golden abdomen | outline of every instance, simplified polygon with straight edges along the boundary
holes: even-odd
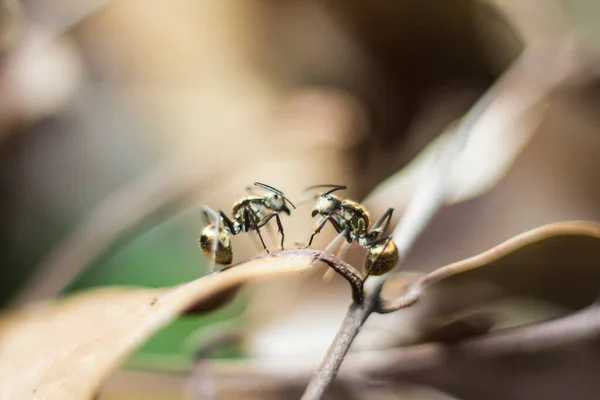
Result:
[[[393,241],[394,240],[388,239],[374,245],[368,249],[365,264],[365,273],[368,275],[382,275],[390,271],[397,263],[399,259],[399,253],[397,247]]]

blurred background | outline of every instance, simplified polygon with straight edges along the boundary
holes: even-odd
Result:
[[[426,230],[405,264],[406,270],[426,271],[480,252],[527,229],[562,219],[600,219],[599,94],[600,6],[595,0],[456,0],[452,1],[268,0],[74,1],[2,0],[0,11],[0,212],[1,257],[0,302],[4,307],[95,286],[122,285],[161,287],[186,282],[208,273],[208,265],[196,245],[203,224],[201,204],[230,213],[233,202],[246,194],[245,187],[259,180],[280,189],[295,202],[304,198],[303,188],[322,183],[347,184],[347,197],[362,199],[377,188],[365,202],[374,217],[395,206],[397,221],[420,179],[413,159],[437,144],[439,136],[469,109],[501,76],[505,90],[478,131],[491,137],[477,144],[451,182],[457,193]],[[345,281],[321,282],[319,274],[309,274],[301,280],[270,282],[245,288],[235,300],[213,314],[184,316],[155,336],[131,358],[128,365],[137,369],[191,371],[197,344],[207,332],[242,331],[244,340],[219,348],[215,356],[228,359],[251,356],[257,359],[305,358],[318,362],[334,335],[350,299]],[[308,238],[313,221],[308,203],[284,218],[287,248]],[[356,345],[369,348],[403,343],[381,319]],[[235,262],[246,260],[260,251],[251,234],[234,237]],[[392,391],[408,398],[450,398],[406,386]],[[333,229],[326,229],[313,246],[322,249],[333,236]],[[363,250],[353,248],[347,261],[361,266]],[[178,398],[172,382],[165,385],[165,398]],[[344,389],[334,396],[350,398]],[[505,78],[516,64],[521,69]]]

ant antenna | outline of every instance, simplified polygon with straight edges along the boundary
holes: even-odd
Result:
[[[329,187],[332,188],[332,189],[323,194],[330,194],[338,190],[342,190],[347,189],[347,185],[324,184],[320,184],[322,185],[318,185],[310,186],[303,191],[307,191],[311,189],[318,188],[325,188]]]
[[[254,182],[254,185],[277,194],[279,195],[292,206],[292,208],[296,209],[296,206],[279,190],[271,186],[258,182]]]
[[[263,183],[258,182],[254,182],[254,185],[261,188],[265,189],[278,194],[281,195],[283,195],[283,193],[279,190],[271,186],[267,185]]]

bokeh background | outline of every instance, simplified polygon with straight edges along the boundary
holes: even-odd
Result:
[[[304,199],[306,186],[323,183],[348,184],[348,196],[360,200],[378,187],[366,203],[375,217],[394,206],[398,220],[419,180],[404,179],[402,169],[462,115],[506,71],[527,56],[529,73],[518,78],[494,119],[480,130],[504,129],[475,153],[479,155],[452,182],[457,187],[492,165],[493,184],[476,198],[474,189],[438,213],[405,263],[406,270],[427,271],[482,251],[518,233],[545,223],[568,219],[600,219],[600,136],[599,93],[600,7],[595,0],[558,1],[464,0],[445,1],[331,0],[320,1],[206,0],[145,1],[3,0],[0,11],[0,266],[0,303],[5,307],[50,295],[106,285],[171,286],[206,274],[209,268],[196,243],[204,222],[200,212],[202,204],[227,211],[253,181],[262,181],[283,190],[294,202]],[[319,360],[338,327],[350,297],[342,279],[326,283],[315,273],[298,282],[271,282],[246,288],[229,304],[213,314],[184,316],[153,338],[131,358],[129,365],[190,369],[197,343],[206,332],[233,329],[245,331],[244,341],[220,348],[216,357],[269,357],[306,355]],[[308,203],[284,219],[287,247],[306,240],[313,222]],[[235,261],[244,261],[259,252],[251,234],[234,237]],[[376,347],[394,334],[380,320]],[[355,265],[362,264],[362,250],[353,248],[347,259]],[[319,236],[315,246],[323,248],[334,235],[331,229]],[[507,154],[504,162],[494,162],[494,154]],[[529,93],[543,93],[527,104]]]

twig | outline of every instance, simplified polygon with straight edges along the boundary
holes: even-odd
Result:
[[[442,365],[452,364],[452,360],[463,359],[477,359],[490,358],[536,352],[555,347],[577,343],[600,337],[600,306],[596,304],[575,313],[549,321],[527,326],[504,330],[472,338],[450,345],[434,343],[424,344],[401,349],[388,350],[384,353],[366,355],[357,355],[348,360],[364,373],[380,375],[398,374],[418,371]]]
[[[439,268],[419,278],[414,284],[410,285],[404,294],[395,300],[387,301],[381,299],[374,311],[380,313],[388,313],[408,307],[418,301],[421,295],[428,286],[465,271],[492,263],[518,250],[534,243],[538,243],[543,240],[558,236],[571,235],[582,235],[595,238],[600,238],[600,223],[585,221],[563,221],[545,225],[522,233],[511,238],[482,253]]]
[[[301,399],[318,399],[322,397],[329,386],[334,379],[352,343],[354,338],[362,325],[374,309],[377,297],[369,296],[363,304],[354,302],[350,307],[345,317],[341,327],[334,340],[334,344],[329,349],[322,363],[314,375],[310,383]]]
[[[394,312],[411,306],[417,302],[420,298],[422,294],[425,281],[426,280],[422,279],[417,282],[409,287],[405,293],[400,297],[396,299],[390,301],[386,301],[382,299],[378,300],[376,307],[373,311],[378,313],[383,314]]]
[[[600,305],[594,304],[589,307],[565,316],[537,324],[502,330],[471,338],[452,344],[427,343],[403,348],[381,350],[348,354],[338,377],[348,383],[360,379],[398,377],[444,367],[455,365],[458,360],[481,360],[535,353],[589,341],[600,337]],[[252,359],[210,361],[210,367],[219,388],[225,391],[236,389],[238,394],[258,386],[262,388],[299,385],[305,382],[312,372],[311,366],[303,364],[292,370],[273,363],[266,364]],[[153,373],[159,372],[166,373],[172,377],[188,377],[188,364],[176,364],[177,369],[159,362],[151,369],[146,362],[135,366],[135,371],[120,371],[117,375],[143,374],[143,370]],[[114,384],[109,378],[109,385]]]
[[[562,70],[557,78],[540,80],[535,76],[539,64],[539,53],[527,50],[488,90],[475,104],[461,120],[434,169],[420,185],[408,206],[403,218],[392,234],[401,255],[400,265],[417,238],[434,215],[444,204],[446,192],[446,183],[451,166],[474,131],[474,127],[479,121],[484,113],[495,106],[502,107],[513,90],[533,80],[537,82],[535,89],[528,93],[526,100],[520,103],[521,108],[515,111],[510,117],[517,118],[562,83],[565,77],[571,77],[575,67],[567,75]],[[415,288],[397,301],[379,305],[379,295],[387,278],[386,274],[368,279],[365,283],[365,303],[380,306],[372,308],[365,308],[360,316],[361,324],[356,324],[357,319],[354,314],[358,312],[352,304],[338,334],[331,345],[322,363],[304,393],[302,400],[320,400],[335,377],[343,359],[363,323],[374,310],[384,313],[407,307],[418,301],[420,292]],[[560,57],[560,51],[555,57]]]
[[[352,297],[355,304],[361,305],[364,299],[363,278],[362,274],[349,264],[338,258],[333,254],[317,250],[300,248],[300,249],[278,251],[265,255],[258,256],[253,259],[294,255],[303,255],[310,254],[313,256],[313,260],[322,262],[326,264],[342,277],[347,280],[350,285],[352,292]],[[237,266],[233,265],[224,269],[235,268]]]
[[[448,173],[449,166],[461,150],[471,130],[471,126],[488,105],[491,99],[499,95],[505,85],[506,76],[503,76],[476,104],[452,137],[440,161],[432,173],[421,185],[416,195],[411,199],[404,218],[392,234],[401,255],[400,264],[412,245],[425,226],[442,204],[444,200],[445,187],[444,183]],[[301,400],[314,400],[321,399],[335,377],[345,355],[364,322],[373,311],[377,308],[382,312],[392,311],[388,306],[379,306],[379,296],[382,288],[387,278],[387,274],[380,276],[367,279],[367,295],[364,303],[371,306],[362,308],[352,304],[338,334],[329,349],[323,362],[309,384]],[[407,302],[406,306],[413,304],[418,300],[418,296],[411,302]]]

